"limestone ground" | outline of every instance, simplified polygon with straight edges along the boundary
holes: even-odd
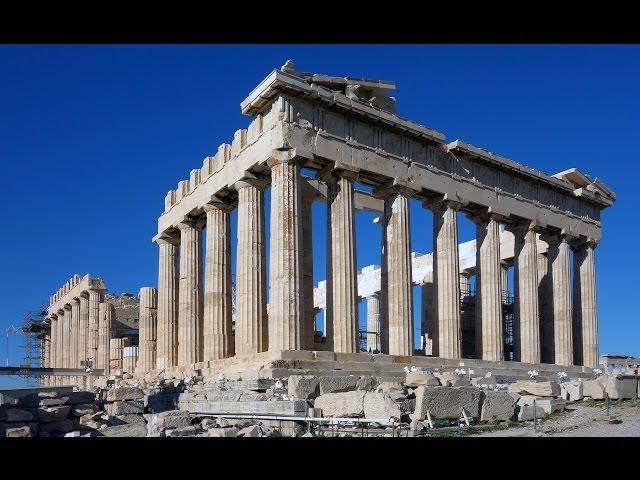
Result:
[[[578,402],[567,406],[567,411],[552,415],[538,423],[537,431],[534,430],[532,421],[524,427],[506,429],[480,433],[473,436],[488,437],[501,437],[505,436],[522,437],[529,437],[533,436],[540,437],[552,436],[559,437],[633,437],[640,436],[640,400],[627,400],[610,403],[609,417],[606,413],[605,402]]]

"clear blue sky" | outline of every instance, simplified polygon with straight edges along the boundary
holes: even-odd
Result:
[[[236,129],[246,127],[250,120],[240,113],[239,102],[272,70],[291,57],[301,71],[396,80],[399,115],[442,131],[449,141],[459,138],[552,174],[572,166],[604,180],[619,196],[615,206],[603,212],[604,236],[596,251],[601,351],[640,355],[640,318],[636,307],[638,260],[637,194],[640,96],[640,46],[286,46],[161,45],[137,46],[5,46],[0,46],[0,160],[2,167],[0,209],[5,228],[0,240],[1,254],[0,297],[2,301],[0,359],[5,363],[4,329],[11,324],[19,325],[26,311],[36,308],[73,273],[91,273],[104,278],[110,290],[120,293],[157,285],[157,247],[151,241],[166,193],[224,142],[230,142]],[[374,215],[359,213],[357,249],[358,267],[379,262],[379,227],[371,223]],[[413,250],[431,251],[431,215],[412,202],[411,211]],[[324,205],[314,205],[315,281],[324,278]],[[460,218],[460,242],[474,238],[474,230],[466,219]],[[18,338],[13,336],[10,363],[20,363],[21,353]]]

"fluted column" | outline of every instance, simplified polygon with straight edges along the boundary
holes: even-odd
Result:
[[[599,362],[598,353],[598,340],[596,296],[595,262],[594,251],[596,246],[595,242],[589,241],[574,248],[574,320],[573,324],[574,358],[576,364],[592,368],[597,367]]]
[[[263,191],[267,183],[254,179],[246,179],[235,184],[238,195],[237,234],[236,291],[235,336],[235,355],[244,355],[266,351],[268,347],[268,331],[266,297],[266,278],[264,196]]]
[[[270,271],[269,276],[269,325],[268,332],[269,350],[300,350],[303,345],[303,333],[302,329],[303,315],[302,267],[303,263],[301,244],[301,196],[299,170],[296,159],[289,156],[289,152],[277,152],[268,161],[271,171]]]
[[[179,240],[172,238],[161,238],[157,240],[159,247],[158,301],[156,369],[162,370],[177,365],[177,355],[178,339],[177,335],[178,305],[178,282],[177,255]]]
[[[203,333],[203,361],[211,361],[234,356],[234,344],[232,336],[231,266],[230,229],[230,216],[231,206],[221,202],[204,205],[207,220],[206,229],[207,233],[206,238]]]
[[[515,298],[515,359],[520,362],[533,363],[540,363],[541,359],[540,340],[540,330],[538,284],[538,271],[537,256],[536,233],[529,225],[512,227],[509,229],[513,232],[515,239],[514,256],[516,293]]]
[[[73,298],[71,301],[71,311],[70,334],[70,344],[69,367],[72,368],[80,368],[79,361],[80,352],[79,349],[80,327],[80,302],[79,298]]]
[[[97,368],[97,354],[99,330],[99,305],[102,300],[103,292],[100,290],[89,290],[88,293],[89,297],[88,302],[89,332],[87,347],[87,357],[93,362],[93,368]]]
[[[56,326],[56,368],[64,368],[66,359],[65,349],[67,340],[65,338],[66,321],[65,318],[67,314],[66,308],[58,311]],[[55,379],[56,385],[62,385],[64,377],[60,376],[56,376]]]
[[[78,333],[78,351],[77,368],[80,368],[80,362],[88,360],[88,349],[89,327],[89,301],[88,294],[82,293],[79,298],[79,310]]]
[[[108,376],[110,372],[110,344],[112,333],[112,323],[115,318],[115,307],[110,303],[101,302],[99,305],[99,313],[98,315],[99,321],[97,360],[96,368],[104,370],[106,376]]]
[[[177,225],[181,232],[180,253],[178,329],[178,365],[183,366],[198,363],[202,358],[202,321],[201,298],[201,230],[199,224],[194,221],[186,221]]]
[[[489,216],[475,219],[476,223],[476,263],[477,267],[476,288],[476,327],[475,331],[476,347],[476,357],[484,360],[499,361],[504,360],[504,339],[502,315],[502,273],[500,251],[500,237],[499,224],[494,217]]]
[[[376,350],[380,350],[379,340],[380,330],[380,301],[378,293],[375,293],[367,298],[367,349]]]
[[[50,328],[50,334],[49,361],[49,368],[56,368],[56,358],[57,336],[57,321],[58,316],[54,314],[51,315]],[[55,377],[49,375],[47,385],[55,385]]]
[[[553,285],[551,277],[551,265],[546,254],[537,252],[538,276],[538,289],[540,326],[541,362],[546,363],[554,363],[555,350],[554,343],[553,302]]]
[[[327,179],[328,192],[327,197],[328,213],[330,217],[331,247],[331,277],[332,301],[328,308],[332,308],[334,351],[341,353],[353,353],[358,351],[359,335],[357,278],[353,194],[353,183],[356,173],[340,171],[331,173]]]
[[[72,307],[69,303],[64,306],[63,328],[62,335],[63,339],[62,362],[62,368],[70,368],[71,352],[72,346],[71,342],[72,338],[71,335]],[[61,384],[67,384],[70,382],[70,377],[65,375],[61,377]]]
[[[157,309],[157,289],[150,287],[144,287],[140,289],[139,296],[140,301],[139,308],[139,353],[136,370],[139,373],[143,375],[150,372],[155,369],[156,357],[156,331]]]
[[[312,213],[313,195],[302,195],[302,203],[301,207],[302,211],[301,219],[302,223],[302,234],[303,262],[302,274],[303,280],[303,307],[304,313],[303,328],[304,350],[313,350],[315,338],[315,318],[316,312],[314,308],[313,297],[314,282],[313,281],[313,246],[312,223]]]
[[[458,261],[457,218],[456,211],[458,204],[447,201],[429,205],[433,212],[434,224],[433,232],[434,236],[434,264],[434,302],[437,314],[437,321],[434,325],[436,332],[434,332],[434,355],[446,358],[462,358],[462,348],[460,300],[459,265]]]
[[[573,365],[572,310],[571,281],[570,247],[565,235],[560,236],[547,236],[542,239],[548,243],[547,259],[550,266],[550,280],[551,286],[548,290],[552,311],[553,339],[552,345],[553,349],[553,363],[560,365]]]
[[[414,355],[411,271],[411,255],[409,209],[408,201],[411,191],[401,187],[393,187],[384,192],[384,207],[383,234],[384,244],[382,272],[382,286],[387,302],[385,312],[387,317],[386,322],[388,326],[388,353],[392,355]]]

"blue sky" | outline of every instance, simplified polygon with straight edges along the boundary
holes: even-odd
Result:
[[[573,167],[600,178],[617,193],[617,204],[603,212],[604,237],[596,251],[601,351],[640,355],[640,319],[634,302],[638,266],[636,217],[640,112],[640,46],[539,46],[317,45],[237,46],[217,45],[1,46],[0,51],[0,160],[2,167],[0,213],[6,228],[0,240],[1,259],[0,297],[2,301],[0,359],[4,365],[6,354],[4,328],[20,324],[26,311],[35,309],[73,273],[91,273],[104,278],[110,290],[120,293],[157,285],[157,247],[151,241],[166,193],[224,142],[230,142],[236,129],[246,127],[250,120],[240,113],[239,102],[272,70],[291,57],[301,71],[396,80],[399,115],[443,132],[449,141],[459,138],[549,173]],[[379,226],[372,224],[373,214],[358,213],[357,267],[379,262]],[[431,216],[416,203],[411,204],[413,250],[431,251]],[[314,205],[314,280],[324,279],[324,204]],[[467,219],[460,218],[460,242],[472,239],[476,233]],[[19,339],[12,337],[11,364],[20,363]]]

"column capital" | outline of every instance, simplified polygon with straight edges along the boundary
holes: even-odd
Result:
[[[410,197],[417,193],[415,186],[406,180],[396,178],[374,188],[372,195],[376,198],[380,198],[385,199],[398,194],[406,197]]]
[[[524,220],[516,221],[505,225],[505,230],[509,231],[515,235],[520,235],[525,234],[530,231],[539,232],[544,226],[540,224],[537,220],[530,220],[526,219]]]
[[[281,149],[273,149],[271,155],[266,162],[269,167],[273,167],[279,164],[287,163],[291,163],[299,166],[303,166],[309,160],[297,155],[296,148],[285,148]]]
[[[468,219],[477,225],[483,226],[488,224],[492,220],[500,223],[505,221],[508,216],[500,213],[489,211],[477,211],[479,212],[467,213],[466,215]]]
[[[201,222],[200,220],[186,217],[180,222],[175,226],[181,231],[189,229],[194,229],[198,228]]]
[[[423,201],[423,207],[436,212],[443,210],[445,208],[451,208],[457,211],[461,209],[465,205],[468,203],[460,197],[456,195],[454,196],[447,194],[439,196]]]
[[[253,187],[259,190],[264,190],[270,183],[270,176],[256,173],[247,170],[243,174],[242,178],[234,183],[232,187],[236,190],[247,187]]]
[[[570,245],[573,250],[577,250],[585,248],[590,248],[594,249],[598,246],[598,241],[591,237],[575,237],[570,240]]]
[[[170,244],[176,246],[180,245],[180,239],[174,235],[172,235],[166,232],[164,232],[155,236],[153,240],[155,242],[159,245],[164,244]]]
[[[324,182],[327,183],[333,180],[333,179],[344,178],[351,181],[357,181],[359,177],[360,169],[344,163],[337,161],[324,167],[316,173],[315,178]]]
[[[203,205],[203,210],[207,213],[215,211],[219,211],[230,212],[235,208],[235,205],[229,201],[216,196],[212,196],[210,201],[207,204]]]
[[[68,303],[63,306],[63,308],[65,315],[67,311],[71,311],[72,307],[73,306],[69,303]]]

